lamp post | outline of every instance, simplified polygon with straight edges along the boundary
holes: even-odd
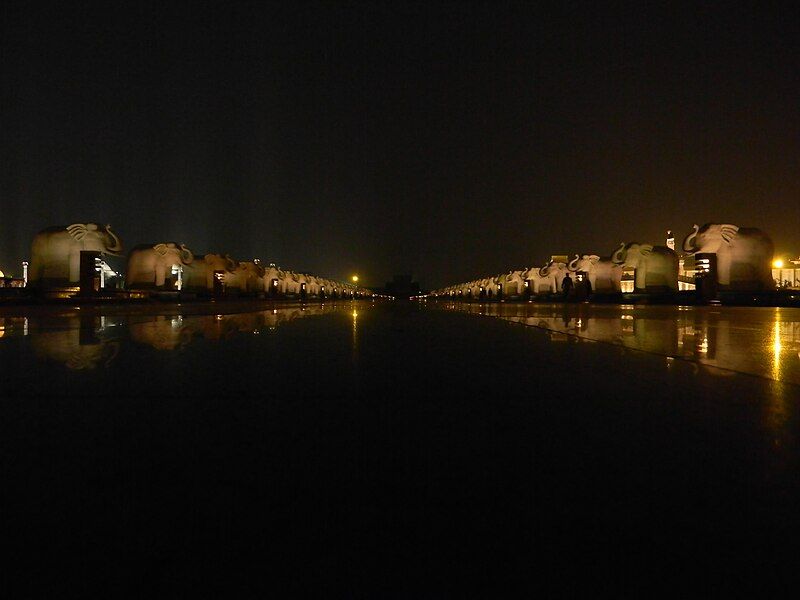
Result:
[[[171,271],[173,275],[177,275],[177,289],[179,292],[182,288],[182,281],[183,265],[172,265]]]

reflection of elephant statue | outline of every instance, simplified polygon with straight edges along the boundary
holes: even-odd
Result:
[[[538,270],[539,279],[536,282],[535,292],[542,292],[541,288],[548,288],[551,293],[559,293],[562,283],[568,272],[567,264],[561,262],[557,262],[552,260]]]
[[[148,345],[158,350],[176,350],[189,344],[196,330],[196,325],[192,319],[185,319],[179,316],[168,318],[161,316],[156,316],[152,320],[132,323],[128,327],[132,342]]]
[[[31,250],[31,259],[28,274],[29,286],[60,286],[78,283],[80,277],[80,251],[96,251],[103,254],[118,255],[123,251],[121,241],[111,230],[110,225],[100,226],[94,223],[76,224],[65,227],[51,227],[41,231],[33,239]]]
[[[585,255],[580,256],[576,254],[574,259],[569,263],[568,268],[570,272],[584,272],[591,286],[593,292],[607,293],[620,292],[621,290],[622,267],[612,262],[610,258],[602,258],[597,255]]]
[[[189,289],[214,291],[215,287],[215,274],[219,272],[223,273],[223,279],[236,271],[238,263],[227,255],[211,254],[207,254],[199,258],[196,258],[186,269],[184,275],[184,288]]]
[[[31,336],[31,345],[36,355],[42,359],[51,359],[64,365],[71,370],[88,370],[96,368],[101,365],[106,367],[112,362],[119,352],[119,342],[94,338],[88,341],[82,340],[80,327],[56,331],[46,331]]]
[[[159,288],[164,287],[169,276],[171,282],[168,287],[172,288],[177,281],[177,276],[172,283],[172,272],[173,267],[185,267],[191,264],[194,259],[192,252],[184,245],[170,242],[151,245],[140,245],[133,248],[128,257],[126,280],[128,288],[147,287],[155,286]]]
[[[620,246],[611,257],[612,262],[624,268],[634,268],[634,289],[638,292],[660,292],[677,291],[678,263],[677,255],[672,249],[662,246],[655,246],[633,242]]]
[[[694,255],[700,253],[716,254],[716,271],[718,284],[725,289],[740,291],[752,291],[774,289],[775,285],[771,275],[771,263],[773,255],[773,245],[771,239],[761,230],[753,228],[741,228],[735,225],[710,223],[702,226],[694,225],[694,231],[684,239],[683,250]]]

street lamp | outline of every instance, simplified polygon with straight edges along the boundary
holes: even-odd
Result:
[[[358,282],[359,278],[358,275],[353,275],[352,278],[351,278],[354,283]]]

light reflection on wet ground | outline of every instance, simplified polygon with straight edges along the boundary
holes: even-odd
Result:
[[[98,580],[110,589],[152,592],[146,585],[162,573],[185,589],[186,582],[248,597],[279,589],[299,598],[296,587],[315,581],[331,597],[446,597],[466,586],[474,596],[499,597],[505,583],[535,580],[561,586],[595,567],[616,584],[633,571],[660,583],[693,570],[710,573],[709,559],[725,557],[724,579],[766,563],[775,568],[799,550],[800,458],[795,313],[781,310],[473,305],[428,307],[350,302],[250,310],[230,304],[207,306],[8,311],[1,317],[0,372],[4,394],[0,409],[4,446],[2,521],[6,544],[35,561],[9,570],[54,592]],[[249,572],[243,559],[255,552],[273,556],[264,582],[264,564]],[[239,570],[234,581],[219,571]],[[474,318],[471,311],[504,318]]]
[[[566,340],[565,336],[607,343],[697,363],[701,367],[715,367],[719,376],[729,376],[736,372],[765,377],[788,383],[800,384],[800,309],[786,308],[621,305],[493,303],[487,304],[449,303],[437,307],[497,318],[543,329],[556,334],[550,338],[555,342]]]
[[[159,311],[167,314],[148,314],[153,309],[121,311],[116,307],[85,307],[74,309],[35,311],[29,316],[19,315],[0,317],[0,340],[10,345],[27,342],[37,359],[54,361],[74,370],[92,369],[109,367],[118,355],[121,347],[130,346],[148,346],[156,350],[180,351],[196,340],[215,341],[230,340],[237,336],[253,336],[275,332],[279,326],[300,318],[345,312],[353,315],[355,332],[355,306],[351,303],[323,303],[272,308],[245,312],[226,312],[227,305],[219,306],[219,313],[198,314],[191,305],[188,311],[178,306],[162,306]]]

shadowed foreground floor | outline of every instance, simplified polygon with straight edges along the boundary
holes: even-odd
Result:
[[[704,591],[743,585],[763,586],[785,573],[798,549],[798,386],[778,376],[771,379],[719,368],[695,355],[703,333],[683,331],[692,349],[674,359],[660,353],[536,327],[522,327],[518,312],[509,320],[403,305],[342,304],[237,314],[139,316],[72,312],[7,320],[0,344],[0,371],[5,390],[0,409],[3,437],[2,521],[4,545],[14,553],[3,584],[49,592],[104,590],[110,595],[257,595],[311,591],[322,597],[500,597],[511,587],[643,591],[673,585]],[[639,327],[642,340],[665,334]],[[705,583],[693,588],[689,576],[701,575]]]

